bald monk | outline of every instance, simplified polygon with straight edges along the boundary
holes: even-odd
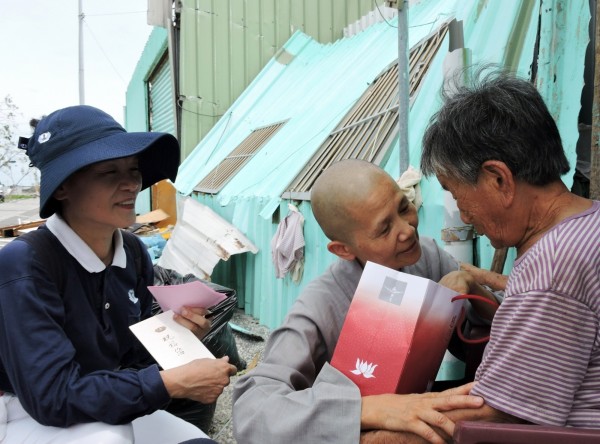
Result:
[[[452,436],[454,424],[443,412],[453,409],[475,409],[483,405],[482,398],[467,396],[470,385],[437,393],[406,395],[391,394],[361,397],[358,386],[329,364],[366,260],[408,273],[438,281],[446,274],[459,269],[458,262],[438,247],[433,239],[419,237],[417,230],[418,221],[416,207],[409,202],[396,183],[385,171],[370,163],[356,160],[346,160],[332,165],[317,180],[311,194],[312,209],[316,219],[330,241],[327,249],[341,259],[328,268],[324,274],[307,285],[291,309],[282,325],[270,335],[262,363],[236,382],[233,395],[233,418],[234,434],[239,443],[275,443],[294,442],[317,443],[418,442],[444,443],[443,437]]]

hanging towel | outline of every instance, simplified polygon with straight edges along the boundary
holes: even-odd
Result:
[[[271,242],[272,257],[275,268],[275,273],[277,278],[283,278],[288,272],[292,272],[292,281],[297,282],[301,279],[302,275],[304,259],[304,250],[305,242],[303,234],[303,228],[304,218],[294,205],[288,204],[290,211],[286,217],[281,221]]]
[[[408,168],[401,176],[397,181],[399,186],[402,191],[411,202],[415,205],[417,210],[419,209],[422,204],[422,199],[419,185],[422,175],[420,171],[410,166]]]

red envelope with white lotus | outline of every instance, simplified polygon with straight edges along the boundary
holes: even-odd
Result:
[[[457,293],[428,279],[411,275],[369,262],[367,262],[343,326],[331,363],[336,368],[357,384],[363,396],[388,393],[421,393],[431,389],[460,313],[462,302],[450,302]]]

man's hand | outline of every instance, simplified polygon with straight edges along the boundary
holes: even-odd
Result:
[[[453,271],[444,276],[438,283],[461,294],[472,294],[481,296],[492,302],[494,305],[474,299],[470,300],[471,304],[480,317],[492,321],[498,304],[494,294],[478,283],[475,278],[470,272],[464,271]]]
[[[402,395],[388,394],[362,397],[361,430],[380,430],[398,432],[410,432],[433,444],[443,444],[446,438],[451,437],[454,431],[454,423],[443,412],[458,409],[477,409],[483,406],[484,402],[482,398],[468,395],[473,383],[437,393],[431,393]],[[410,439],[409,434],[403,438]]]
[[[453,271],[443,276],[439,283],[439,284],[451,289],[461,294],[472,294],[476,290],[480,290],[474,277],[469,273],[465,271]]]
[[[184,365],[160,372],[164,384],[171,398],[186,398],[195,400],[206,404],[214,402],[221,394],[230,381],[230,377],[236,374],[237,370],[235,366],[229,364],[229,358],[226,357],[218,359],[198,359]]]
[[[460,264],[461,270],[465,271],[470,273],[476,281],[482,285],[486,285],[495,291],[505,290],[508,279],[508,276],[504,275],[488,270],[482,269],[470,264],[461,262]]]

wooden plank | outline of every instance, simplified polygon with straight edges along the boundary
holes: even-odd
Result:
[[[0,228],[2,237],[14,237],[19,235],[19,231],[29,228],[34,228],[40,225],[45,222],[45,219],[16,225],[14,225]]]

